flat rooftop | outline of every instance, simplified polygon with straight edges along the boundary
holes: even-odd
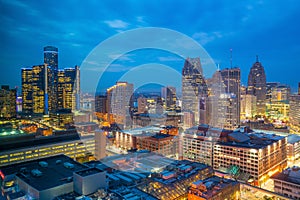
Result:
[[[295,134],[292,134],[288,135],[287,139],[289,144],[294,144],[300,141],[300,135]]]
[[[72,181],[73,172],[80,171],[88,168],[87,166],[83,165],[64,155],[59,155],[27,162],[0,167],[1,172],[5,175],[11,175],[16,174],[16,176],[25,182],[29,185],[38,190],[41,191],[61,185]]]
[[[229,134],[229,141],[227,142],[218,142],[218,144],[222,145],[231,146],[248,148],[252,148],[261,149],[267,147],[267,146],[285,138],[284,136],[280,136],[275,134],[272,134],[257,132],[246,133],[242,132],[232,132],[234,133]]]
[[[161,131],[162,129],[163,131],[163,128],[155,126],[149,126],[145,127],[139,128],[124,130],[120,132],[123,132],[134,136],[136,135],[140,135],[146,133],[152,133],[154,134]]]
[[[231,187],[235,185],[240,184],[238,182],[233,180],[221,178],[216,176],[212,176],[212,177],[203,180],[199,180],[195,182],[194,182],[190,188],[190,192],[191,192],[195,195],[203,197],[206,199],[209,199],[216,195],[220,192],[225,188],[227,187]],[[204,191],[198,188],[199,186],[204,186],[202,187],[206,189]],[[200,193],[199,193],[195,191],[200,191]]]
[[[75,174],[77,174],[83,177],[89,176],[92,175],[103,172],[104,171],[97,168],[87,168],[89,169],[85,169],[80,171],[75,172]]]
[[[300,185],[300,167],[296,166],[289,168],[280,173],[278,173],[274,174],[271,178],[277,180],[279,180],[296,184],[296,185]]]

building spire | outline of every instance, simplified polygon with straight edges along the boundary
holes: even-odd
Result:
[[[256,55],[256,62],[259,62],[258,55]]]
[[[232,48],[230,48],[230,68],[232,68]]]

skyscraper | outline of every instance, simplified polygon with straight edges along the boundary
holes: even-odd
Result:
[[[21,79],[22,89],[22,112],[27,113],[29,114],[33,112],[33,106],[32,87],[32,68],[23,68],[21,69],[21,73],[22,81]]]
[[[248,78],[248,94],[251,94],[256,96],[257,98],[257,114],[261,115],[265,115],[266,107],[266,77],[265,73],[264,68],[260,62],[258,60],[258,55],[256,61],[253,65],[250,70],[250,72]]]
[[[48,68],[44,65],[36,65],[32,67],[32,95],[33,103],[32,101],[33,107],[32,105],[33,111],[33,113],[40,114],[46,114],[48,111],[48,98],[47,91],[48,93],[47,86],[47,77]]]
[[[241,81],[240,72],[240,68],[232,68],[228,69],[229,68],[221,70],[221,73],[224,85],[225,85],[225,92],[231,96],[232,98],[233,96],[235,97],[231,99],[231,105],[236,106],[236,108],[232,108],[232,110],[230,110],[234,113],[231,113],[232,118],[231,120],[233,124],[231,125],[236,126],[238,126],[240,123],[240,95],[241,91],[240,79]]]
[[[132,84],[125,82],[118,82],[113,86],[107,89],[107,94],[108,112],[109,114],[113,114],[116,123],[121,125],[125,127],[122,128],[128,128],[132,125],[130,115],[130,110],[133,106],[132,97],[134,91],[133,84]]]
[[[17,90],[15,89],[10,89],[9,86],[3,85],[0,90],[0,118],[11,118],[16,117],[16,106]]]
[[[58,109],[58,103],[57,105],[58,95],[58,52],[58,48],[51,46],[47,46],[45,47],[44,48],[44,64],[49,67],[48,80],[48,90],[49,100],[48,98],[49,111],[54,111]]]
[[[66,68],[63,70],[58,70],[57,89],[57,109],[66,109],[77,110],[79,106],[78,107],[79,97],[79,92],[80,94],[79,85],[80,80],[79,75],[80,71],[78,66],[75,66],[75,68]]]
[[[290,103],[289,101],[290,107],[289,117],[290,123],[290,132],[293,133],[299,133],[300,131],[300,94],[290,95]]]
[[[161,97],[164,99],[166,108],[169,109],[174,109],[176,106],[176,88],[174,87],[168,86],[161,88]]]
[[[182,70],[182,112],[192,112],[194,115],[196,124],[201,123],[206,123],[206,106],[207,90],[207,86],[204,78],[202,69],[199,56],[198,58],[187,58],[185,61],[184,66]]]

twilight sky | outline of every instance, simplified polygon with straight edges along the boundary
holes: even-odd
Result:
[[[268,82],[275,81],[291,85],[292,89],[296,90],[300,72],[300,28],[299,24],[300,14],[300,1],[266,1],[262,0],[236,1],[187,0],[181,1],[171,0],[133,1],[94,0],[84,1],[68,0],[38,1],[30,0],[24,1],[0,0],[0,42],[1,46],[0,61],[1,70],[0,77],[0,85],[5,84],[12,86],[20,86],[20,68],[43,63],[43,46],[52,45],[59,48],[59,68],[81,65],[85,58],[99,43],[112,36],[123,31],[143,27],[159,27],[171,29],[185,34],[200,43],[221,69],[229,66],[229,49],[233,48],[233,66],[239,66],[242,71],[242,83],[246,84],[249,71],[257,54],[265,69]],[[103,85],[103,88],[111,86],[115,81],[112,77],[119,77],[129,67],[153,62],[173,66],[177,71],[181,71],[183,60],[169,53],[155,50],[146,50],[133,52],[116,59],[114,63],[115,67]]]

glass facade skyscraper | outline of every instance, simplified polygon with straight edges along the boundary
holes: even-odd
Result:
[[[57,101],[58,99],[58,93],[57,95],[58,89],[58,81],[57,83],[58,77],[58,48],[51,46],[48,46],[44,47],[44,64],[49,67],[48,79],[47,83],[48,81],[48,93],[49,99],[48,97],[49,104],[48,102],[49,107],[49,111],[54,111],[58,109]]]
[[[200,57],[196,58],[187,58],[185,61],[184,66],[182,70],[182,108],[183,112],[192,112],[194,115],[196,123],[206,123],[206,109],[207,89],[207,85],[204,78],[203,73],[202,66],[201,68]]]

